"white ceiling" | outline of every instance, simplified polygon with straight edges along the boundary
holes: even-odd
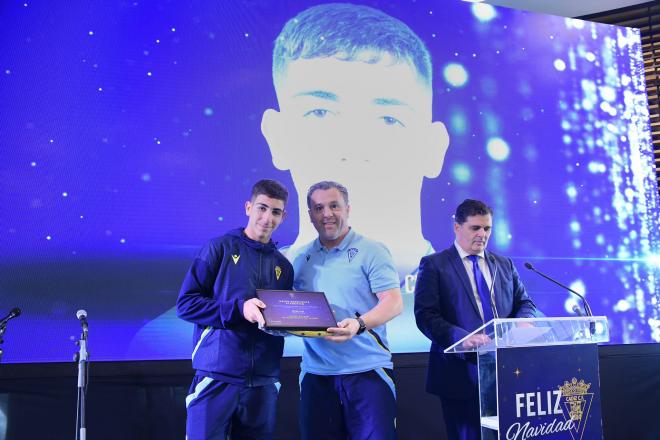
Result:
[[[485,2],[493,5],[502,6],[518,9],[568,17],[577,17],[621,8],[629,6],[648,2],[648,0],[641,1],[637,0],[485,0]]]

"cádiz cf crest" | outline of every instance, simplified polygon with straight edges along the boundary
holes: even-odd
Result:
[[[275,275],[277,280],[279,280],[280,276],[281,276],[282,270],[279,266],[275,266]]]
[[[358,249],[356,248],[349,248],[347,251],[349,263],[351,262],[358,253]]]
[[[574,440],[581,440],[585,429],[594,394],[588,392],[592,383],[586,383],[581,379],[578,381],[574,376],[571,382],[565,381],[564,384],[559,386],[561,393],[561,397],[562,403],[565,409],[564,414],[564,419],[572,421],[573,429],[569,431]]]
[[[240,258],[240,255],[236,254],[232,254],[234,255],[231,255],[233,261],[235,265],[237,264]]]

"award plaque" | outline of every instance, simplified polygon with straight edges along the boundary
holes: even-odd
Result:
[[[327,335],[327,328],[337,326],[337,322],[324,293],[320,292],[276,290],[268,290],[256,289],[257,297],[267,305],[262,311],[265,321],[265,329],[270,330],[284,330],[299,336],[310,337],[321,337]]]

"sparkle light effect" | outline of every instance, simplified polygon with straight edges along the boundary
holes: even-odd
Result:
[[[452,132],[456,135],[463,135],[467,133],[468,127],[468,123],[465,113],[459,110],[451,112],[450,121],[450,127]]]
[[[492,20],[497,16],[497,12],[494,7],[488,4],[484,3],[474,3],[471,8],[474,15],[479,21],[484,22],[488,22]]]
[[[575,183],[566,188],[567,201],[594,206],[594,218],[584,217],[597,227],[575,229],[576,221],[571,224],[571,232],[577,236],[572,242],[577,251],[582,245],[581,237],[595,236],[595,243],[616,258],[634,261],[648,261],[649,265],[633,263],[616,269],[618,278],[625,289],[619,292],[619,297],[609,309],[614,313],[638,313],[640,321],[632,321],[623,328],[623,341],[632,341],[640,330],[639,323],[646,321],[655,340],[660,342],[657,324],[660,313],[659,307],[647,308],[648,304],[657,303],[660,292],[656,280],[657,265],[655,265],[651,243],[658,244],[657,207],[657,186],[643,177],[644,171],[653,167],[653,157],[649,153],[650,134],[643,78],[643,67],[637,29],[621,28],[615,35],[600,38],[600,47],[596,47],[583,31],[575,34],[580,36],[567,52],[573,70],[587,70],[592,65],[600,65],[603,69],[590,69],[595,74],[572,83],[572,87],[562,92],[560,105],[565,117],[574,123],[562,125],[565,143],[571,145],[565,149],[565,157],[575,160],[577,166],[570,168]],[[578,186],[587,185],[588,175],[604,174],[611,183],[615,191],[579,191]],[[599,28],[592,23],[567,18],[565,24],[568,31],[588,28],[593,38],[598,38]],[[603,234],[598,232],[598,227],[615,224],[621,234]],[[622,82],[634,86],[622,92],[618,91]],[[581,161],[587,163],[586,167],[577,167]],[[624,74],[620,71],[630,71],[632,75]],[[625,66],[621,60],[629,60]],[[608,309],[604,301],[603,308]]]
[[[464,67],[460,64],[456,63],[449,63],[444,67],[443,74],[444,78],[447,83],[454,87],[463,87],[468,81],[468,73]]]
[[[510,154],[510,148],[507,142],[500,138],[493,138],[488,140],[486,147],[488,153],[491,158],[496,161],[500,162],[504,161],[508,159]]]
[[[556,70],[560,71],[560,72],[565,70],[566,68],[566,64],[563,60],[559,59],[556,59],[553,64]]]
[[[472,173],[469,165],[462,163],[458,163],[453,167],[452,172],[455,179],[460,183],[469,183],[472,178]]]

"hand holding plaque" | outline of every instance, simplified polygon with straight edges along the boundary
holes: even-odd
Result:
[[[265,290],[257,289],[257,296],[266,306],[262,311],[265,321],[265,330],[284,330],[299,336],[310,337],[322,337],[327,335],[328,328],[337,326],[337,321],[323,292],[290,291],[282,290]]]
[[[243,315],[246,320],[252,323],[257,323],[260,328],[264,327],[265,323],[263,316],[262,309],[266,307],[264,303],[257,298],[252,298],[245,302],[243,306]]]

